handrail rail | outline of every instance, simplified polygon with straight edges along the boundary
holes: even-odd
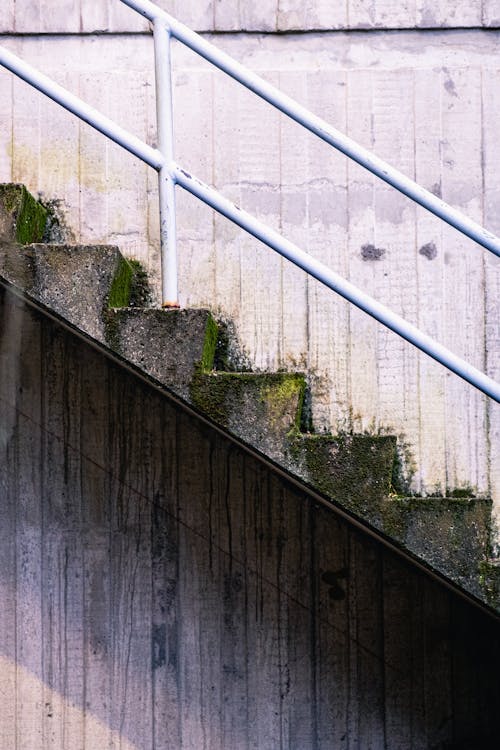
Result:
[[[152,22],[163,21],[170,35],[228,75],[317,136],[437,216],[496,255],[500,257],[500,239],[453,207],[400,172],[342,133],[270,84],[161,9],[149,0],[119,0],[124,4],[135,10]]]
[[[0,64],[14,73],[158,171],[160,202],[160,231],[162,247],[162,289],[164,306],[177,306],[177,286],[175,240],[175,184],[179,185],[206,203],[330,288],[495,400],[500,403],[500,384],[465,361],[321,263],[241,209],[175,163],[173,154],[172,100],[170,54],[170,37],[175,37],[297,121],[306,113],[308,122],[303,125],[378,175],[389,182],[421,205],[425,205],[420,194],[418,198],[395,183],[400,178],[432,198],[433,206],[424,206],[496,254],[500,255],[500,239],[485,230],[354,143],[246,69],[171,17],[148,0],[120,0],[151,20],[154,26],[155,60],[159,149],[152,148],[4,48],[0,48]],[[339,136],[347,142],[342,146],[332,142]],[[366,154],[372,159],[369,164],[363,163]],[[349,152],[353,146],[357,151],[356,156]],[[448,216],[441,215],[444,209]]]

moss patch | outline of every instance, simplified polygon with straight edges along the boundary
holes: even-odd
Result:
[[[464,497],[396,497],[392,496],[385,501],[383,508],[384,531],[391,536],[399,540],[405,540],[410,526],[418,514],[422,514],[422,518],[431,519],[431,525],[438,536],[439,532],[438,527],[444,517],[446,527],[453,531],[455,535],[462,533],[467,536],[469,530],[468,524],[463,522],[466,514],[470,522],[475,521],[478,526],[485,529],[485,534],[488,535],[488,521],[491,511],[491,499],[476,499],[470,496]],[[458,546],[463,546],[467,540],[456,538]]]
[[[244,373],[216,373],[210,376],[200,372],[195,374],[190,386],[190,395],[193,403],[217,423],[227,427],[233,411],[242,400],[244,390],[248,383],[253,383],[256,376]]]
[[[130,293],[128,306],[136,308],[145,308],[151,306],[152,296],[147,273],[139,261],[133,259],[128,261],[132,269],[132,277],[130,285]]]
[[[268,417],[273,427],[282,421],[282,416],[289,408],[290,403],[297,402],[297,407],[291,430],[299,432],[302,418],[302,412],[306,388],[305,379],[303,375],[299,373],[281,373],[274,376],[273,381],[267,380],[261,390],[261,400],[266,403]]]
[[[211,315],[208,315],[207,320],[201,360],[199,364],[199,372],[204,373],[210,372],[213,369],[216,350],[217,349],[219,332],[217,324]]]
[[[24,185],[12,184],[0,185],[0,200],[3,204],[6,212],[12,215],[15,231],[15,241],[21,244],[28,244],[42,241],[43,236],[47,219],[47,211],[28,191]]]
[[[119,265],[112,282],[108,297],[108,308],[146,307],[150,303],[151,296],[146,272],[138,261],[134,260],[128,260],[121,256]]]
[[[108,307],[113,308],[123,308],[128,307],[129,303],[133,273],[132,264],[121,256],[118,268],[112,281],[108,297]]]
[[[112,311],[129,308],[146,308],[151,302],[151,294],[147,274],[139,261],[126,259],[120,255],[119,265],[110,287],[107,303],[107,310],[104,311],[105,339],[110,347],[117,352],[121,352],[119,331],[120,327],[120,316]]]
[[[488,554],[489,546],[491,503],[489,499],[437,497],[417,498],[387,498],[382,507],[382,527],[384,532],[398,541],[415,554],[452,579],[477,595],[481,593],[478,584],[478,569],[481,561]]]
[[[266,374],[244,373],[215,373],[209,376],[200,371],[194,376],[190,386],[190,396],[193,403],[216,422],[226,427],[244,418],[243,408],[246,403],[254,399],[256,403],[255,415],[259,414],[272,430],[279,428],[287,421],[291,407],[294,411],[293,415],[284,428],[284,432],[298,428],[300,421],[300,411],[305,389],[305,381],[302,375],[294,373],[272,373]],[[213,346],[213,332],[211,342]]]
[[[390,491],[392,471],[396,442],[396,438],[392,436],[378,436],[341,434],[337,436],[327,435],[294,435],[290,441],[290,453],[295,461],[302,465],[308,480],[314,487],[341,504],[379,526],[381,504]]]
[[[392,496],[385,499],[381,505],[382,525],[383,531],[392,538],[402,542],[406,537],[408,529],[408,522],[409,502],[408,498],[396,497]]]

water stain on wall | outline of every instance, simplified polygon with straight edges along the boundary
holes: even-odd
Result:
[[[379,248],[371,244],[366,244],[361,247],[361,258],[365,261],[376,261],[381,259],[385,255],[386,251],[384,248]]]

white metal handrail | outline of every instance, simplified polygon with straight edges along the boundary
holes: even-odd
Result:
[[[177,307],[177,270],[175,228],[175,185],[179,185],[361,309],[496,401],[500,403],[500,384],[462,359],[293,244],[176,164],[173,151],[173,123],[170,42],[175,38],[318,136],[439,217],[495,254],[500,257],[500,239],[339,132],[202,38],[148,0],[120,0],[125,4],[151,21],[154,35],[158,136],[158,148],[152,148],[5,49],[0,47],[0,63],[14,73],[155,169],[159,175],[160,229],[162,252],[162,300],[165,307]]]

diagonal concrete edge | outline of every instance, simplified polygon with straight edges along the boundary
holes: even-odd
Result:
[[[60,329],[80,341],[82,345],[91,347],[116,364],[156,390],[183,409],[187,415],[203,423],[210,429],[224,435],[227,439],[286,479],[303,494],[305,501],[319,504],[378,542],[418,569],[481,610],[500,623],[500,611],[494,609],[482,596],[478,597],[460,585],[411,551],[363,518],[342,506],[319,490],[260,452],[255,448],[233,434],[143,370],[107,347],[103,343],[88,335],[80,328],[21,289],[0,274],[0,293],[9,296],[11,304],[17,305],[21,309],[26,306],[36,311],[44,320],[51,321]]]

